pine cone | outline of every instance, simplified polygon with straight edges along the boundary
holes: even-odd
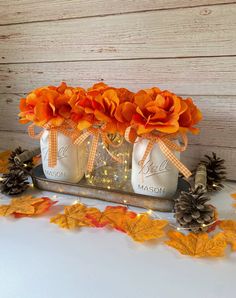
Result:
[[[14,159],[15,157],[15,156],[19,155],[27,150],[22,149],[20,146],[13,151],[12,152],[9,158],[9,167],[10,171],[13,170],[19,169],[20,168],[18,164],[16,164]],[[33,159],[29,159],[31,160],[25,162],[23,166],[24,166],[27,171],[30,171],[33,167],[34,166],[33,163]]]
[[[206,159],[208,160],[203,160],[200,162],[206,165],[207,175],[207,188],[208,192],[221,190],[225,186],[221,183],[226,179],[226,169],[224,165],[225,162],[226,161],[216,156],[216,153],[212,152],[212,156],[205,155]]]
[[[175,217],[177,221],[181,226],[190,230],[196,233],[206,231],[209,227],[210,223],[215,220],[215,208],[211,205],[205,203],[211,199],[207,196],[205,188],[200,187],[196,187],[198,188],[193,189],[188,192],[182,191],[180,195],[177,199],[174,207]]]
[[[3,174],[2,179],[0,183],[0,188],[2,193],[9,195],[14,195],[19,194],[26,190],[28,187],[29,182],[27,180],[27,175],[20,169],[14,169],[16,170],[11,170],[9,173],[5,174]]]

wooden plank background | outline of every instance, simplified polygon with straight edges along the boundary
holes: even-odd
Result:
[[[192,168],[205,153],[214,151],[227,160],[229,179],[236,179],[236,19],[236,1],[220,0],[92,0],[68,1],[56,0],[48,1],[18,0],[0,1],[0,149],[13,148],[20,144],[31,147],[36,143],[25,134],[26,127],[18,124],[17,116],[19,99],[32,89],[41,85],[59,84],[63,79],[70,84],[88,86],[98,81],[103,81],[116,86],[123,86],[135,90],[156,85],[164,89],[169,89],[180,95],[192,97],[203,111],[204,119],[201,124],[201,135],[189,138],[190,147],[183,156],[183,160]]]

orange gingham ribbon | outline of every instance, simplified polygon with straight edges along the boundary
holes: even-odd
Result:
[[[173,151],[175,151],[182,152],[186,150],[188,141],[187,138],[186,134],[180,134],[184,143],[183,146],[177,145],[170,139],[176,136],[176,135],[177,134],[168,136],[169,135],[155,135],[151,133],[147,133],[149,134],[145,134],[140,138],[144,139],[148,139],[149,141],[144,153],[144,154],[140,162],[141,167],[143,167],[145,161],[148,156],[152,150],[155,143],[157,143],[158,144],[160,149],[170,162],[172,162],[179,171],[183,174],[185,178],[189,178],[192,174],[188,169],[173,153]],[[125,138],[129,141],[130,128],[128,128],[125,134]]]
[[[48,167],[53,168],[57,165],[58,145],[57,139],[58,135],[58,131],[59,132],[69,137],[74,141],[74,139],[78,137],[78,133],[76,132],[75,127],[76,126],[72,121],[68,120],[59,127],[52,126],[48,123],[43,126],[44,129],[48,130],[49,134],[48,143]],[[35,134],[35,125],[33,122],[28,128],[28,132],[29,136],[35,139],[39,140],[42,136],[44,131],[42,131],[38,134]]]
[[[118,147],[122,144],[117,145],[113,144],[110,140],[107,133],[105,132],[100,128],[89,127],[85,132],[84,132],[79,136],[78,136],[74,142],[74,144],[79,145],[81,145],[88,137],[92,136],[92,142],[89,153],[87,165],[87,172],[90,173],[92,172],[96,155],[99,140],[100,136],[104,145],[104,148],[111,157],[118,162],[121,163],[123,162],[123,159],[112,154],[107,147],[107,145],[110,145],[114,147]]]

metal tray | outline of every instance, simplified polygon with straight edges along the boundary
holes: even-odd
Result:
[[[46,178],[43,172],[42,165],[39,165],[33,169],[31,175],[33,182],[34,186],[40,189],[60,193],[74,195],[83,198],[99,199],[104,201],[133,206],[165,212],[171,212],[173,209],[174,201],[177,196],[181,190],[187,191],[190,186],[188,182],[179,177],[178,190],[175,196],[170,198],[162,198],[143,195],[137,194],[133,192],[126,192],[119,190],[109,190],[104,188],[92,186],[87,184],[85,179],[82,179],[78,184],[74,184],[70,183],[51,180]]]

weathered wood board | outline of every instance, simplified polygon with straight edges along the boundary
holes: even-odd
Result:
[[[236,47],[236,40],[235,36],[236,28],[236,5],[221,5],[217,6],[188,8],[173,10],[165,10],[112,16],[66,20],[50,22],[13,25],[1,27],[0,42],[0,61],[4,63],[27,62],[62,61],[114,59],[163,58],[170,57],[215,56],[233,55]]]
[[[72,1],[60,0],[42,0],[38,1],[28,0],[8,0],[10,1],[0,0],[0,24],[25,23],[38,21],[53,20],[80,18],[95,16],[113,15],[127,13],[133,13],[143,11],[159,10],[207,5],[221,4],[234,3],[234,0],[141,0],[94,0],[76,0]]]
[[[192,168],[204,154],[214,151],[226,160],[230,179],[236,179],[236,2],[228,0],[113,0],[65,1],[61,0],[43,1],[24,0],[20,1],[14,0],[5,1],[0,0],[0,149],[14,148],[20,144],[26,147],[36,146],[37,142],[29,138],[26,133],[26,126],[19,125],[17,116],[19,98],[34,88],[44,85],[55,84],[65,81],[72,85],[81,85],[86,87],[98,81],[103,81],[115,86],[121,86],[136,90],[157,85],[163,89],[169,89],[180,95],[192,97],[203,111],[204,119],[200,125],[201,135],[189,137],[189,149],[182,155],[182,159]]]

